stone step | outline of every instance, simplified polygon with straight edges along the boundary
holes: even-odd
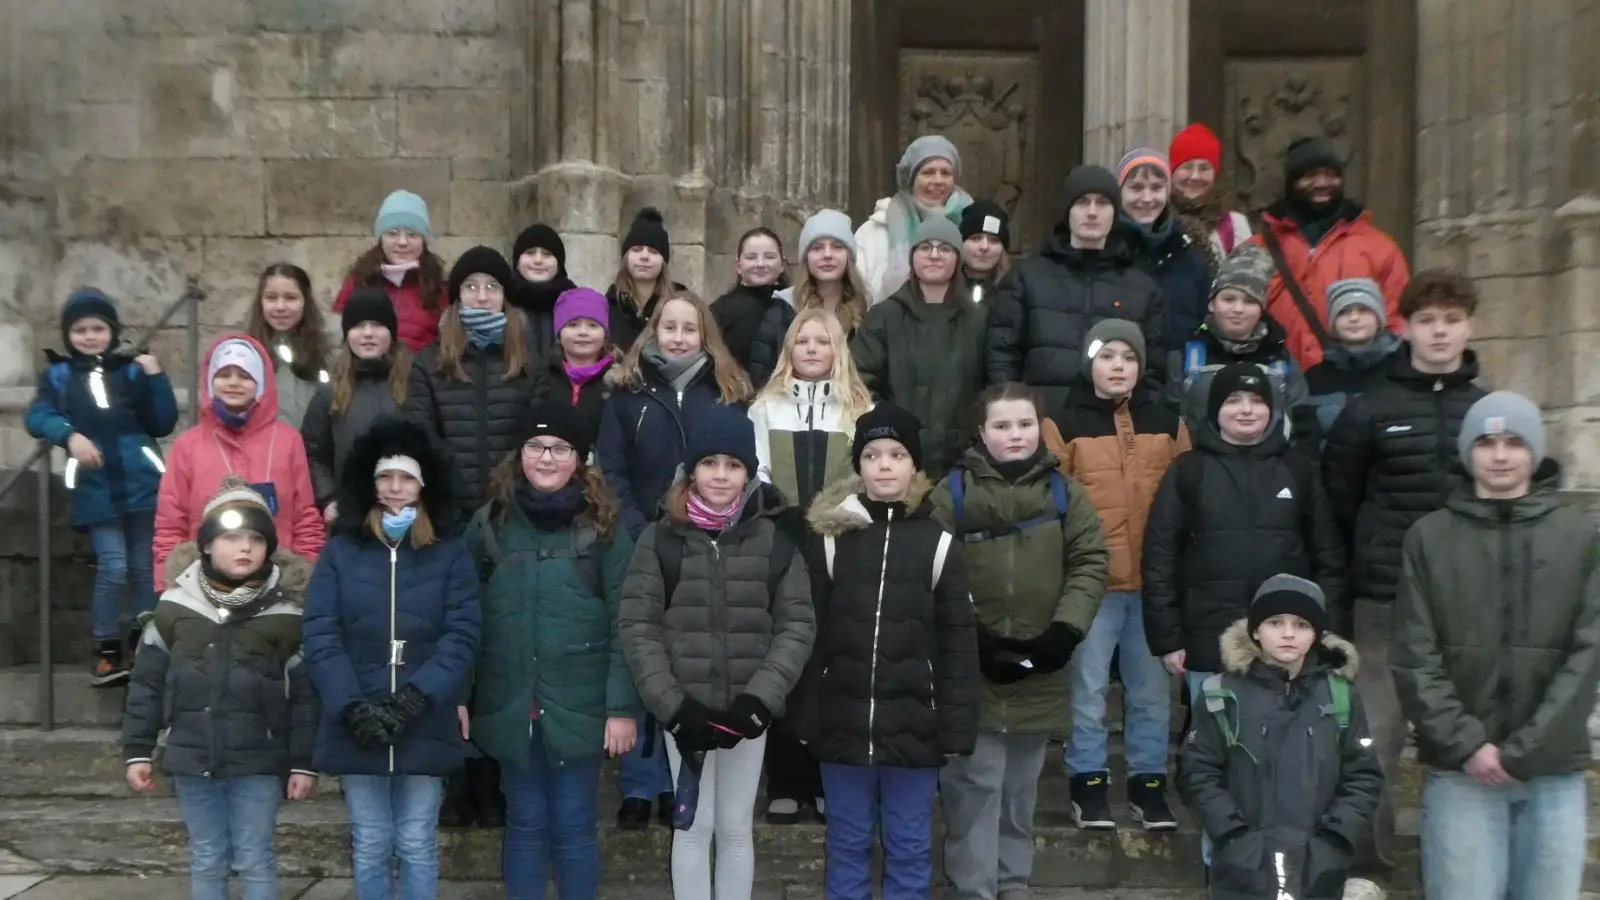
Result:
[[[125,688],[96,688],[90,685],[87,664],[79,666],[58,665],[53,668],[54,724],[58,726],[72,726],[114,728],[120,727],[121,714],[126,692]],[[36,664],[0,668],[0,726],[35,725],[41,721],[36,694],[40,668]]]

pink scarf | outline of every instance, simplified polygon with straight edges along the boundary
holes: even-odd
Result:
[[[613,361],[613,357],[607,354],[594,363],[586,365],[576,366],[569,362],[563,361],[563,366],[572,388],[572,404],[577,405],[581,389],[585,384],[601,374]]]
[[[729,526],[740,510],[740,505],[737,501],[725,510],[715,510],[704,503],[699,496],[691,490],[688,494],[686,509],[689,518],[696,526],[706,531],[721,532]]]

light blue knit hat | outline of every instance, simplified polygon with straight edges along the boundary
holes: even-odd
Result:
[[[897,185],[901,190],[909,190],[919,169],[930,160],[938,158],[945,159],[950,162],[958,178],[961,171],[962,163],[959,151],[950,140],[941,135],[925,135],[914,140],[906,148],[895,170]]]
[[[408,229],[421,235],[426,239],[432,239],[427,202],[417,194],[403,190],[398,190],[389,194],[381,205],[374,224],[375,237],[380,237],[388,230],[399,228]]]
[[[822,209],[806,220],[802,229],[799,240],[799,249],[802,259],[813,243],[824,238],[833,238],[846,246],[854,258],[858,253],[851,219],[843,212],[831,209]]]

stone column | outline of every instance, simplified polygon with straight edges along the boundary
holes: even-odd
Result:
[[[1128,148],[1145,145],[1165,149],[1177,131],[1187,123],[1190,0],[1087,0],[1085,38],[1084,162],[1114,166]]]

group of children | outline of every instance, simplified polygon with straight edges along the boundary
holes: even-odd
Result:
[[[1466,808],[1475,789],[1558,780],[1550,816],[1565,816],[1582,779],[1571,709],[1593,701],[1600,608],[1595,540],[1533,482],[1545,443],[1536,408],[1473,386],[1471,285],[1446,275],[1420,274],[1401,300],[1406,342],[1385,329],[1381,297],[1357,279],[1330,287],[1328,317],[1338,342],[1305,374],[1279,364],[1263,299],[1271,268],[1249,244],[1223,259],[1197,339],[1167,366],[1169,389],[1150,390],[1146,329],[1118,317],[1093,323],[1060,406],[1015,381],[985,385],[986,312],[971,284],[1004,265],[1005,211],[982,203],[923,219],[905,238],[904,286],[871,304],[848,217],[826,210],[805,223],[800,280],[789,288],[778,238],[759,228],[740,240],[735,290],[710,305],[671,280],[665,223],[649,210],[631,226],[608,294],[570,285],[559,235],[537,224],[518,237],[516,260],[477,246],[449,268],[431,252],[425,203],[402,191],[388,198],[337,302],[343,345],[329,353],[305,273],[280,264],[262,274],[251,334],[222,336],[205,356],[201,419],[162,456],[154,443],[176,427],[172,388],[154,358],[119,351],[116,309],[103,293],[78,291],[63,309],[64,352],[42,376],[29,427],[73,455],[76,521],[104,548],[95,596],[96,680],[130,679],[117,624],[118,552],[129,561],[140,624],[123,731],[131,787],[149,790],[158,731],[189,829],[194,897],[221,897],[231,860],[251,900],[277,895],[271,829],[280,800],[309,797],[319,771],[341,776],[359,898],[435,896],[438,823],[504,824],[507,896],[592,898],[600,886],[596,794],[603,759],[623,756],[622,827],[648,827],[653,811],[674,827],[673,890],[683,900],[749,897],[754,879],[753,815],[764,769],[771,822],[795,822],[807,806],[827,824],[827,896],[868,897],[874,845],[881,841],[886,899],[929,895],[935,802],[943,804],[945,874],[957,898],[1019,900],[1031,881],[1034,809],[1049,739],[1072,724],[1064,756],[1078,826],[1113,828],[1105,712],[1113,667],[1124,685],[1127,801],[1142,828],[1177,828],[1167,797],[1171,676],[1183,675],[1193,710],[1177,786],[1206,834],[1213,896],[1335,898],[1381,884],[1393,863],[1380,800],[1411,719],[1430,771],[1424,812]],[[1475,879],[1533,878],[1478,836]],[[1431,850],[1424,828],[1424,875],[1461,886],[1459,850]],[[1545,857],[1541,896],[1566,897],[1572,860]],[[471,753],[475,776],[451,783]],[[1470,613],[1471,596],[1501,619]]]

